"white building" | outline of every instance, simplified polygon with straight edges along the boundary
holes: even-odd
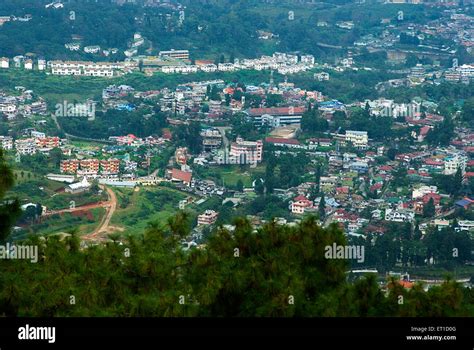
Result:
[[[458,225],[460,230],[463,231],[470,231],[474,230],[474,221],[466,220],[462,221],[458,221]]]
[[[0,136],[0,148],[1,148],[5,150],[9,150],[13,149],[13,141],[12,137],[4,136]]]
[[[101,49],[100,46],[96,45],[92,45],[94,46],[87,46],[83,48],[84,52],[89,53],[95,54],[99,53]]]
[[[73,194],[77,193],[81,193],[87,191],[91,186],[92,185],[88,182],[86,177],[84,177],[82,181],[77,183],[73,183],[69,185],[65,188],[65,192],[68,193],[73,193]]]
[[[12,114],[16,113],[17,109],[16,105],[12,103],[1,103],[0,106],[0,112],[3,113],[8,114]]]
[[[241,159],[244,158],[245,160],[242,164],[254,163],[258,163],[262,161],[263,151],[263,143],[261,140],[257,141],[246,141],[239,137],[235,142],[231,144],[230,155]]]
[[[9,59],[4,57],[0,58],[0,68],[5,68],[5,69],[9,68]]]
[[[119,70],[123,68],[123,64],[114,62],[97,62],[75,61],[50,61],[51,70],[53,75],[79,75],[92,76],[109,77],[113,76],[115,70]]]
[[[465,77],[470,78],[474,77],[474,65],[471,65],[465,64],[460,66],[456,69],[460,72],[461,77]]]
[[[221,71],[234,71],[235,69],[235,67],[233,63],[219,63],[218,66],[218,70]]]
[[[33,68],[33,60],[29,59],[28,59],[26,60],[25,60],[24,64],[24,68],[27,70],[32,70]]]
[[[201,71],[209,73],[207,72],[216,72],[217,70],[217,66],[214,64],[207,64],[205,65],[204,65],[200,67]]]
[[[346,142],[350,142],[354,145],[353,146],[359,149],[363,149],[367,148],[368,144],[368,135],[366,131],[361,131],[347,130],[345,134],[345,140]]]
[[[431,193],[437,193],[437,186],[421,186],[421,187],[413,189],[412,195],[412,199],[422,198],[425,195]]]
[[[309,65],[314,65],[315,61],[315,59],[313,55],[302,55],[301,58],[301,63]]]
[[[65,44],[65,48],[66,48],[71,51],[79,51],[81,47],[81,44],[79,43],[72,42],[74,43],[67,43]]]
[[[464,175],[466,167],[467,162],[467,158],[465,155],[461,154],[456,154],[446,158],[444,164],[444,174],[447,175],[452,175],[456,173],[459,167],[461,170],[463,175]]]
[[[317,79],[319,81],[328,81],[330,78],[329,73],[325,72],[320,72],[322,73],[315,73],[314,75],[314,79]]]
[[[35,139],[31,138],[27,139],[20,139],[15,141],[15,147],[18,153],[22,155],[31,155],[36,153],[36,143]]]
[[[414,212],[408,210],[400,209],[386,209],[385,214],[385,220],[387,221],[400,222],[411,222],[413,221],[415,216]]]
[[[40,70],[41,71],[46,69],[46,60],[42,59],[39,59],[38,62],[38,70]]]

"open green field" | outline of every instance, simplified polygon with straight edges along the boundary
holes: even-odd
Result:
[[[24,176],[18,175],[16,184],[8,194],[6,195],[11,198],[18,198],[21,204],[32,202],[33,203],[39,203],[48,208],[48,210],[55,210],[69,208],[70,201],[75,201],[76,207],[101,201],[107,200],[107,197],[105,193],[100,195],[89,192],[78,194],[71,194],[57,191],[67,185],[62,183],[54,181],[51,181],[45,178],[34,178],[32,174],[30,178],[27,176],[28,172],[24,172]],[[15,173],[21,174],[21,170]]]
[[[226,165],[224,166],[219,166],[204,168],[200,168],[198,172],[200,178],[205,179],[209,179],[215,181],[217,185],[222,185],[223,182],[225,186],[235,187],[238,181],[241,180],[245,187],[251,187],[253,180],[258,177],[264,177],[265,169],[264,165],[260,165],[255,168],[250,168],[249,166],[241,167],[237,165]]]
[[[111,221],[111,225],[121,227],[125,229],[124,234],[143,234],[146,228],[150,222],[157,222],[161,225],[166,225],[167,219],[177,213],[179,209],[178,206],[179,201],[190,195],[174,189],[160,186],[161,187],[141,187],[138,191],[130,189],[121,189],[113,188],[116,194],[119,202]]]

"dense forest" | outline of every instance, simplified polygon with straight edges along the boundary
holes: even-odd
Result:
[[[180,242],[190,231],[190,222],[186,212],[180,212],[163,226],[158,223],[150,224],[144,235],[125,239],[113,235],[107,244],[83,247],[74,231],[68,236],[32,237],[18,243],[38,246],[38,260],[35,264],[28,260],[2,260],[0,267],[0,316],[204,316],[284,316],[474,316],[474,292],[451,280],[425,291],[420,283],[408,291],[394,279],[388,281],[386,291],[381,289],[374,274],[349,283],[346,276],[347,260],[325,258],[325,247],[334,244],[343,245],[347,243],[344,234],[334,225],[322,229],[311,216],[294,227],[282,226],[272,222],[256,231],[246,219],[236,219],[234,233],[220,227],[213,233],[205,247],[183,251]],[[1,205],[1,243],[5,243],[18,212],[7,208],[8,202]],[[13,184],[14,176],[0,153],[0,200]]]
[[[227,61],[232,57],[252,57],[277,51],[299,51],[313,54],[322,59],[342,56],[337,47],[350,46],[363,35],[381,31],[380,18],[397,18],[398,11],[403,8],[406,21],[416,21],[420,24],[439,17],[439,10],[408,5],[387,7],[380,4],[371,4],[370,8],[350,3],[295,3],[285,2],[271,3],[254,0],[250,1],[185,1],[185,9],[175,6],[157,7],[145,7],[129,4],[118,6],[107,1],[68,1],[63,9],[44,8],[45,1],[15,0],[5,0],[0,3],[0,15],[20,17],[30,14],[32,18],[29,22],[11,21],[0,27],[0,56],[24,55],[29,52],[52,59],[79,58],[101,58],[80,52],[69,52],[63,45],[71,41],[73,35],[82,37],[84,46],[99,45],[103,48],[118,48],[123,51],[132,39],[134,33],[139,32],[146,38],[146,43],[140,48],[139,53],[154,53],[172,48],[189,49],[195,58],[214,58],[224,54]],[[357,25],[351,30],[340,29],[333,25],[338,21],[353,21]],[[270,40],[259,40],[258,30],[272,33],[277,36]],[[331,23],[329,27],[316,26],[319,20]],[[117,54],[104,59],[124,59],[123,54]],[[180,11],[184,11],[184,19],[180,19]],[[336,48],[329,48],[324,45],[331,45]]]

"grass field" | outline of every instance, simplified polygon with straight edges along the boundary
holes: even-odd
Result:
[[[244,187],[251,187],[253,180],[257,177],[264,177],[265,167],[262,165],[260,165],[255,168],[251,168],[247,166],[242,168],[237,165],[227,165],[225,166],[219,166],[200,169],[199,173],[201,178],[211,179],[216,182],[216,184],[220,185],[224,182],[225,186],[235,187],[238,181],[242,180]]]
[[[34,178],[34,174],[30,173],[31,177],[28,177],[28,172],[25,171],[23,177],[21,177],[21,171],[17,171],[18,176],[17,177],[16,184],[7,195],[8,197],[17,198],[19,199],[21,204],[32,202],[33,203],[39,203],[51,210],[64,209],[69,207],[70,201],[75,201],[76,206],[80,206],[108,199],[105,194],[99,195],[88,192],[81,194],[72,194],[63,192],[59,193],[55,191],[67,185],[59,182],[49,180],[45,178]]]
[[[174,189],[165,187],[143,187],[138,191],[127,189],[115,189],[119,203],[116,211],[111,221],[111,225],[121,227],[125,229],[124,234],[140,234],[144,233],[147,226],[150,222],[157,222],[162,226],[166,225],[167,219],[178,212],[178,204],[180,200],[184,199],[189,195]]]

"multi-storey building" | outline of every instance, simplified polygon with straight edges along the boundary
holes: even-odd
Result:
[[[347,130],[345,134],[345,140],[346,142],[350,142],[354,145],[353,146],[359,149],[363,149],[367,148],[368,144],[368,133],[365,131],[361,131]]]
[[[98,159],[83,159],[85,160],[80,160],[80,169],[77,174],[88,175],[94,175],[98,174],[99,171],[100,163]]]
[[[79,169],[79,167],[80,161],[75,159],[71,159],[69,160],[62,160],[60,164],[60,169],[61,173],[67,173],[76,174]]]
[[[474,65],[463,64],[457,68],[457,70],[461,75],[461,77],[471,78],[474,77]]]
[[[120,170],[120,160],[113,158],[115,159],[102,160],[100,161],[100,165],[102,173],[105,174],[118,174]]]
[[[5,150],[9,150],[13,149],[13,141],[12,137],[6,136],[0,136],[0,148],[1,148]]]
[[[185,147],[178,147],[175,152],[175,159],[176,163],[182,165],[186,165],[188,158],[187,148]]]
[[[114,70],[118,70],[123,68],[123,64],[118,62],[98,62],[76,61],[50,61],[51,70],[53,75],[75,75],[98,76],[113,76]]]
[[[263,143],[261,140],[255,141],[246,141],[239,137],[231,145],[230,152],[230,156],[235,157],[241,160],[240,164],[253,164],[258,163],[262,161],[263,149]]]
[[[189,50],[177,50],[171,49],[173,50],[164,51],[160,51],[159,54],[160,57],[167,57],[175,59],[188,60],[189,58]]]
[[[218,216],[219,213],[213,210],[206,210],[204,213],[199,215],[198,218],[198,225],[210,225],[214,224],[217,220]]]
[[[211,151],[217,149],[221,146],[222,142],[222,134],[216,129],[208,129],[201,131],[202,142],[204,151]]]
[[[444,164],[444,174],[447,175],[451,175],[456,173],[458,169],[461,169],[462,174],[464,175],[466,167],[467,161],[467,157],[463,154],[456,154],[446,157],[445,159]]]
[[[312,208],[314,207],[314,203],[302,195],[300,195],[295,198],[294,199],[291,204],[291,212],[295,214],[304,214],[306,209]]]
[[[20,139],[15,141],[15,147],[18,153],[24,155],[31,155],[36,153],[36,144],[35,139],[31,138],[27,139]]]
[[[260,125],[269,124],[273,126],[281,126],[295,124],[300,124],[302,116],[306,109],[305,107],[295,107],[292,106],[288,107],[264,108],[252,108],[247,111],[248,114],[255,124]]]
[[[60,146],[60,141],[59,137],[46,137],[42,138],[36,138],[36,145],[37,149],[42,149],[42,150],[46,149],[50,149],[57,148]]]

